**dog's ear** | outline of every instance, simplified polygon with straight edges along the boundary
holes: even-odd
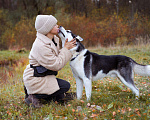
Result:
[[[76,39],[80,40],[78,41],[83,41],[83,38],[79,37],[81,36],[76,36]]]

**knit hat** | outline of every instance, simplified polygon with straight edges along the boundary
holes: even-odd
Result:
[[[40,33],[45,35],[50,32],[57,23],[57,20],[54,16],[50,15],[38,15],[36,18],[35,23],[35,27],[36,31]]]

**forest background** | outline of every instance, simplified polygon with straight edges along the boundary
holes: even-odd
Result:
[[[123,45],[146,44],[150,42],[149,38],[150,34],[150,0],[0,0],[0,50],[13,50],[25,48],[28,50],[31,49],[32,44],[36,36],[36,32],[34,26],[35,19],[38,14],[46,14],[50,15],[51,14],[55,16],[58,20],[58,25],[64,26],[67,30],[68,29],[72,30],[75,34],[79,35],[84,39],[83,43],[86,47],[97,46]]]
[[[24,96],[25,96],[23,84],[23,72],[29,62],[28,56],[32,45],[36,37],[36,32],[34,26],[36,15],[41,14],[54,15],[58,20],[58,25],[64,26],[66,29],[70,29],[76,34],[84,38],[83,44],[92,52],[102,55],[124,55],[132,58],[140,64],[150,64],[150,48],[148,43],[150,42],[150,0],[0,0],[0,120],[9,120],[7,119],[22,120],[39,119],[46,120],[50,119],[59,120],[57,119],[66,120],[88,120],[99,120],[103,119],[108,120],[125,120],[129,119],[134,120],[146,120],[150,119],[150,81],[149,83],[150,77],[142,77],[135,74],[135,85],[140,89],[140,96],[139,100],[136,100],[130,89],[126,88],[121,82],[115,78],[104,78],[103,80],[93,81],[92,84],[92,97],[91,101],[86,101],[85,91],[83,91],[83,96],[82,100],[75,99],[63,105],[52,102],[45,104],[41,109],[36,109],[27,106],[24,102]],[[71,85],[70,92],[76,92],[76,82],[68,62],[63,69],[58,73],[57,77],[68,81]]]

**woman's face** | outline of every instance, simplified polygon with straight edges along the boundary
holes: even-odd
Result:
[[[50,32],[52,34],[57,35],[59,31],[59,26],[56,24]]]

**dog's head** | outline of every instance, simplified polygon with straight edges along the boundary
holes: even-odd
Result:
[[[62,26],[59,27],[59,33],[58,34],[62,41],[62,47],[64,47],[64,46],[66,39],[68,39],[68,41],[71,41],[72,39],[76,38],[77,43],[78,43],[79,41],[83,41],[83,38],[80,37],[81,37],[72,33],[72,31],[71,30],[66,30]],[[77,49],[77,46],[71,49],[74,50]],[[78,44],[77,44],[78,45]]]

